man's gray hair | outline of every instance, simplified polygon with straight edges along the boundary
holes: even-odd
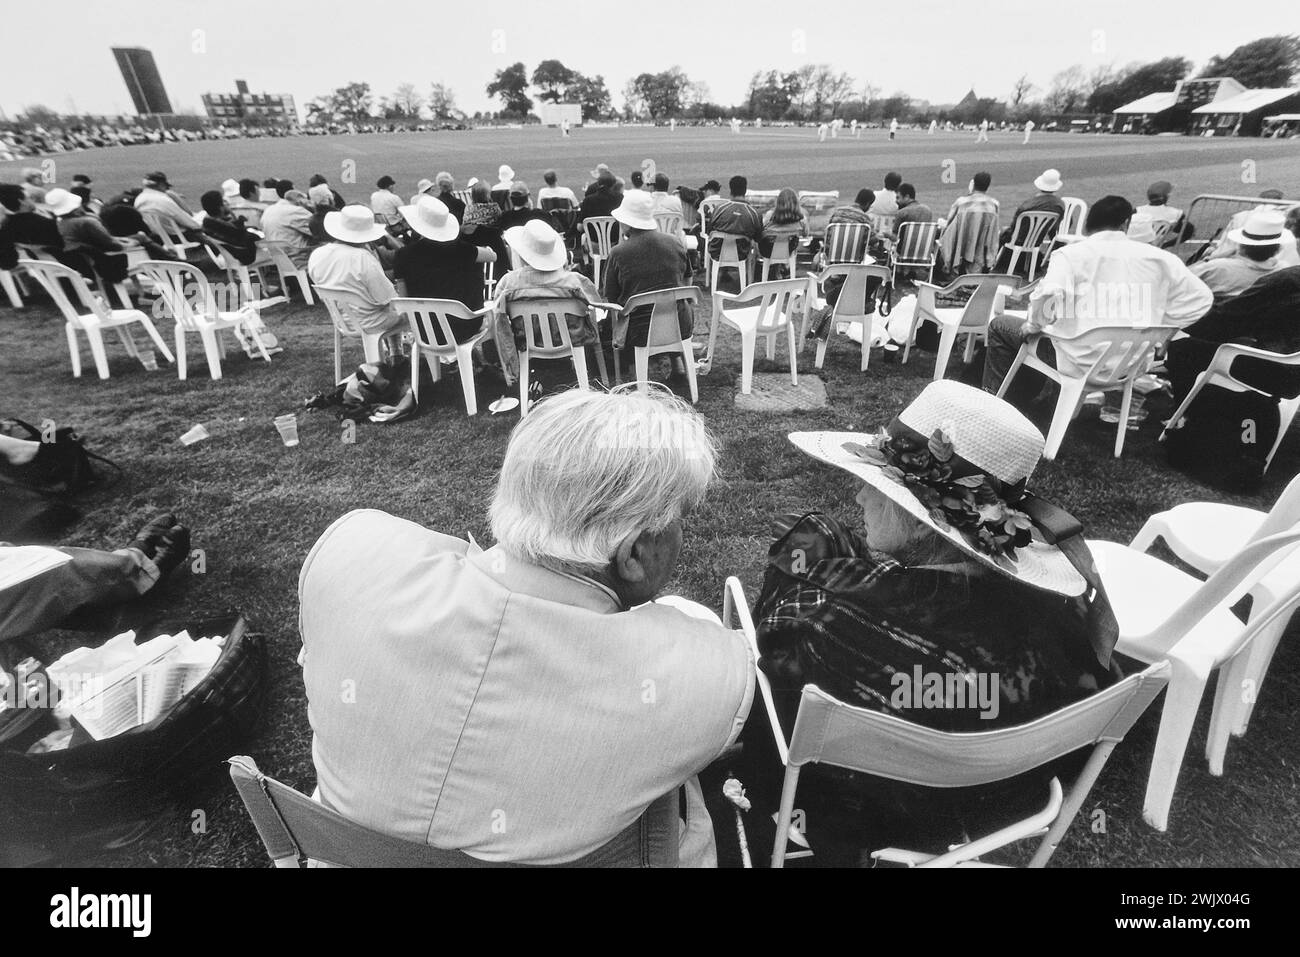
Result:
[[[533,408],[512,432],[490,511],[492,532],[498,544],[516,558],[547,567],[590,571],[607,567],[622,540],[639,529],[659,533],[701,501],[715,472],[716,447],[700,416],[691,406],[662,386],[652,385],[649,394],[639,393],[632,384],[606,393],[575,389],[547,399]]]
[[[440,185],[446,184],[446,185],[450,186],[454,185],[454,180],[450,172],[442,171],[435,176],[435,184]]]

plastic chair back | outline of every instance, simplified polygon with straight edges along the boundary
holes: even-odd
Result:
[[[865,311],[867,281],[873,277],[880,278],[883,284],[891,278],[891,268],[882,265],[853,263],[840,263],[828,266],[818,278],[823,282],[835,276],[844,276],[844,282],[833,310],[832,321],[855,321],[868,322],[868,316]],[[870,335],[870,328],[863,330],[869,341]]]
[[[358,294],[352,291],[335,287],[317,286],[320,298],[324,301],[333,323],[340,334],[353,338],[363,338],[365,334],[354,316],[354,312],[368,308],[365,300]]]
[[[587,217],[583,222],[583,228],[588,240],[592,254],[602,258],[607,258],[614,245],[619,241],[616,237],[617,220],[610,216]]]
[[[84,277],[74,269],[54,261],[19,259],[18,266],[36,279],[57,306],[67,322],[78,330],[85,329],[84,315],[89,314],[99,318],[102,323],[110,319],[108,308],[103,302],[95,297]],[[69,298],[63,286],[64,281],[70,285],[74,294],[80,302],[84,311],[79,311]]]
[[[589,313],[588,304],[577,298],[556,298],[552,299],[511,299],[505,307],[513,328],[522,325],[525,333],[526,347],[529,356],[535,358],[552,358],[568,356],[574,352],[567,321],[567,316],[585,316]],[[521,364],[525,359],[521,356]]]
[[[1081,199],[1072,197],[1062,197],[1065,209],[1058,231],[1058,235],[1081,235],[1088,208],[1088,204]]]
[[[1008,248],[1017,250],[1030,251],[1040,248],[1060,221],[1062,216],[1052,210],[1031,210],[1019,214],[1013,224]]]
[[[937,249],[938,223],[906,222],[899,229],[899,236],[895,247],[893,260],[896,265],[905,266],[930,266],[934,261]]]
[[[757,300],[756,331],[758,335],[769,335],[782,329],[790,321],[795,309],[795,300],[802,298],[801,308],[807,308],[811,300],[811,277],[756,282],[746,286],[735,299],[724,302],[724,312],[738,308],[752,308]]]
[[[700,289],[694,285],[640,293],[628,298],[621,314],[625,317],[638,308],[648,306],[652,307],[646,343],[630,343],[635,347],[654,347],[679,345],[683,340],[679,324],[679,303],[686,302],[696,309],[700,301]]]
[[[201,325],[199,313],[208,318],[214,318],[216,310],[211,288],[205,276],[197,266],[188,263],[151,260],[134,267],[132,273],[142,274],[152,281],[164,307],[181,327],[188,332],[199,332]]]
[[[676,236],[682,228],[683,220],[682,214],[664,211],[666,212],[655,212],[653,216],[659,231],[669,235]]]
[[[1105,391],[1121,387],[1129,380],[1145,373],[1156,349],[1166,344],[1177,331],[1177,327],[1154,325],[1143,328],[1134,328],[1130,326],[1108,326],[1096,327],[1071,338],[1058,341],[1068,341],[1077,347],[1104,346],[1102,350],[1085,374],[1088,387]]]
[[[397,298],[392,301],[393,307],[409,319],[416,344],[422,349],[443,355],[455,356],[457,342],[448,319],[471,321],[481,317],[462,302],[455,300],[416,298]]]

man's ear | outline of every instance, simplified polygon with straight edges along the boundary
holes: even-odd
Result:
[[[648,543],[643,541],[643,537],[650,534],[647,530],[639,529],[628,534],[620,541],[611,564],[618,578],[626,582],[642,582],[647,578],[646,571],[641,559],[642,551]]]

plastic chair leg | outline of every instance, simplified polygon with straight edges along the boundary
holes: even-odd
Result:
[[[1083,394],[1084,379],[1063,378],[1059,380],[1060,392],[1049,430],[1043,455],[1045,459],[1052,460],[1056,458],[1067,430],[1073,418]],[[1009,371],[1004,387],[1011,376]]]
[[[1163,513],[1159,513],[1150,517],[1130,543],[1130,548],[1138,551],[1145,552],[1154,544],[1155,540],[1168,532],[1167,524],[1162,517]]]
[[[314,300],[310,285],[309,279],[300,271],[295,274],[304,300],[307,305],[314,305]]]
[[[600,381],[607,387],[609,383],[607,368],[602,344],[598,342],[593,346],[589,346],[594,352]],[[615,362],[617,362],[617,357],[615,356]]]
[[[418,408],[420,398],[419,394],[421,374],[420,376],[419,361],[422,351],[417,343],[412,343],[412,348],[410,358],[410,372],[412,393]]]
[[[217,331],[209,328],[205,328],[200,330],[211,378],[216,381],[222,378],[221,354]]]
[[[334,381],[336,384],[342,381],[341,366],[341,335],[336,326],[334,333]]]
[[[742,394],[747,395],[751,394],[756,345],[756,332],[752,330],[743,330],[742,335],[742,385],[741,390]]]
[[[1164,441],[1170,429],[1177,427],[1179,422],[1183,417],[1203,386],[1209,374],[1208,371],[1199,375],[1187,395],[1168,420],[1169,425],[1162,430],[1159,441]]]
[[[1284,400],[1280,404],[1280,422],[1277,437],[1265,461],[1265,470],[1266,472],[1284,439],[1300,407],[1300,399]]]
[[[529,399],[528,395],[529,387],[529,358],[526,351],[520,351],[519,356],[519,375],[518,379],[519,389],[520,415],[521,419],[527,414]]]
[[[589,384],[588,373],[584,350],[581,348],[573,348],[571,355],[577,381],[580,388],[584,390],[589,389]]]
[[[1166,694],[1144,801],[1143,816],[1150,825],[1161,832],[1167,830],[1169,810],[1188,742],[1211,667],[1209,662],[1192,661],[1170,656],[1172,671]]]
[[[17,284],[11,272],[5,270],[0,272],[0,287],[2,287],[10,303],[11,307],[16,309],[23,308],[23,302],[19,292]]]
[[[634,347],[634,365],[637,388],[639,392],[648,393],[648,372],[650,353],[649,347]]]
[[[1114,449],[1114,458],[1120,458],[1128,429],[1128,423],[1130,412],[1134,380],[1129,377],[1122,392],[1121,409]]]
[[[77,338],[75,329],[69,322],[65,326],[65,332],[70,352],[70,357],[74,378],[79,378],[82,374],[82,367],[79,344]]]
[[[1003,398],[1010,384],[1023,364],[1025,359],[1027,346],[1022,345],[1000,385],[996,394],[997,398]]]
[[[1247,661],[1242,682],[1250,681],[1249,685],[1242,684],[1243,692],[1246,687],[1250,688],[1250,695],[1243,694],[1237,699],[1231,723],[1231,733],[1237,737],[1244,736],[1260,694],[1263,682],[1275,652],[1289,625],[1289,619],[1280,620],[1257,635],[1246,650]]]
[[[106,353],[101,333],[98,329],[85,329],[85,333],[89,342],[96,368],[100,379],[108,379],[110,376]]]
[[[147,316],[141,320],[141,323],[158,349],[169,362],[175,361],[173,354],[161,336],[153,322]]]
[[[784,868],[785,850],[793,814],[793,807],[801,768],[796,766],[786,768],[771,860],[771,867],[775,869]]]
[[[786,329],[786,335],[788,347],[789,364],[790,376],[792,385],[797,385],[797,345],[795,341],[795,331],[793,323],[787,322]]]
[[[476,415],[478,410],[476,388],[474,377],[472,346],[457,346],[457,355],[458,369],[467,415],[472,416]]]
[[[944,377],[949,360],[959,332],[959,323],[943,323],[941,330],[940,341],[937,354],[933,381],[941,381]]]
[[[694,352],[691,339],[687,338],[681,341],[681,347],[689,388],[692,404],[698,404],[698,386],[695,365]]]
[[[178,323],[175,328],[174,338],[175,342],[175,354],[179,381],[184,381],[187,377],[187,361],[186,336],[183,327]]]

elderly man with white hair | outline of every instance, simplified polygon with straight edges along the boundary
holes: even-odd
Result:
[[[735,740],[753,702],[754,664],[743,636],[655,597],[675,573],[687,514],[701,501],[714,473],[715,449],[701,418],[684,402],[657,388],[646,396],[628,388],[609,393],[574,390],[543,401],[514,429],[489,513],[496,544],[487,548],[375,510],[352,511],[330,526],[308,555],[299,580],[304,671],[320,800],[344,816],[389,835],[467,854],[484,862],[646,864],[636,843],[612,861],[605,851],[665,795],[685,811],[675,842],[679,864],[709,866],[717,863],[711,825],[695,776]]]

